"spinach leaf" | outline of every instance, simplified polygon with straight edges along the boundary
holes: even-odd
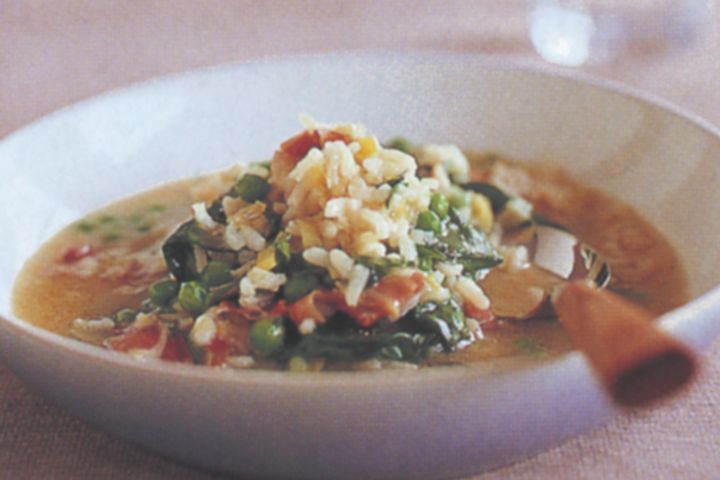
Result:
[[[218,198],[220,199],[215,200],[207,210],[208,213],[212,220],[218,223],[224,224],[227,223],[227,219],[222,202],[222,197]]]
[[[194,248],[198,247],[204,250],[220,251],[229,250],[222,237],[210,233],[202,229],[194,220],[190,220],[180,226],[165,242],[162,247],[163,254],[168,270],[177,281],[193,280],[198,278],[200,273],[197,268]]]
[[[427,302],[419,305],[405,318],[399,322],[399,327],[409,332],[422,333],[430,337],[427,342],[432,346],[440,345],[444,351],[449,352],[459,350],[473,341],[473,337],[466,323],[464,313],[456,301],[450,300],[444,303]]]
[[[288,280],[282,288],[282,295],[288,303],[293,303],[318,288],[332,289],[336,284],[326,269],[309,263],[305,261],[301,253],[293,253],[288,260],[284,260],[284,263],[279,264],[279,271],[284,272],[288,275]],[[278,250],[276,250],[276,259],[278,254]],[[284,259],[285,253],[282,253]]]
[[[402,259],[395,260],[384,257],[380,258],[374,257],[359,257],[355,260],[369,269],[370,273],[368,285],[372,285],[378,281],[384,276],[388,274],[391,269],[396,268],[403,267],[407,265]]]
[[[433,269],[436,261],[449,261],[462,264],[464,268],[464,273],[477,277],[482,270],[494,267],[502,262],[502,258],[484,233],[470,225],[462,219],[455,208],[451,207],[447,218],[442,225],[441,233],[435,236],[434,240],[425,245],[418,245],[419,267],[427,271]]]
[[[332,317],[327,324],[321,326],[313,333],[299,338],[277,359],[281,361],[297,355],[307,359],[322,358],[330,362],[358,362],[374,358],[382,360],[390,360],[417,363],[425,359],[432,350],[439,349],[451,352],[462,348],[473,341],[472,334],[466,326],[464,313],[456,302],[451,301],[439,304],[431,302],[420,305],[398,322],[382,324],[371,330],[360,329],[352,320],[341,314]]]
[[[401,332],[365,335],[339,334],[324,334],[314,333],[303,337],[294,349],[292,353],[307,359],[322,358],[330,362],[358,362],[374,358],[417,363],[427,356],[429,335]]]

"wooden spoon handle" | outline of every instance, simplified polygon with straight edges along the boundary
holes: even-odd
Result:
[[[652,314],[633,304],[605,290],[598,289],[583,282],[572,282],[562,287],[553,297],[554,308],[575,346],[584,353],[615,401],[624,406],[640,406],[678,390],[693,377],[697,367],[696,355],[685,345],[655,326]]]

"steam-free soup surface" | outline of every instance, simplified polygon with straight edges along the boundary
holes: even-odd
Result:
[[[199,200],[208,200],[231,185],[230,175],[217,175],[174,182],[117,202],[71,225],[47,242],[27,263],[17,280],[14,293],[14,309],[17,316],[51,331],[67,336],[75,319],[100,318],[124,308],[138,309],[150,284],[167,274],[161,251],[162,242],[189,214],[191,205]],[[493,163],[492,175],[532,202],[538,212],[567,228],[599,252],[612,267],[613,277],[609,288],[659,314],[679,306],[687,300],[684,276],[676,254],[660,233],[629,207],[602,193],[578,183],[556,168],[491,162],[489,155],[474,155],[474,177],[487,179],[487,164]],[[527,357],[544,358],[569,350],[571,346],[560,324],[550,316],[525,321],[497,321],[483,328],[485,338],[456,353],[432,355],[429,362],[439,364],[482,361],[498,357]]]

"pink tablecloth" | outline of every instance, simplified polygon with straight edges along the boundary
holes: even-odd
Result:
[[[178,0],[171,2],[85,2],[78,0],[30,0],[23,2],[0,1],[0,137],[59,106],[114,88],[156,75],[224,62],[273,55],[370,49],[420,50],[427,49],[482,53],[539,62],[526,39],[525,0],[481,1],[386,2],[296,1],[238,2]],[[538,456],[482,476],[486,478],[549,478],[720,479],[720,420],[716,412],[720,399],[720,344],[716,343],[705,360],[704,371],[698,382],[677,401],[649,411],[629,413],[605,427]],[[0,365],[0,478],[127,478],[146,479],[213,478],[208,474],[168,461],[88,427],[46,402]],[[720,121],[720,61],[720,23],[713,12],[704,35],[693,48],[662,57],[635,58],[631,63],[594,67],[589,73],[626,82],[676,103],[718,125]]]

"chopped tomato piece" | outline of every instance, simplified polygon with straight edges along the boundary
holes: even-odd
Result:
[[[108,338],[105,342],[108,348],[113,350],[125,352],[137,349],[150,349],[156,345],[160,338],[160,327],[157,323],[141,328],[130,327],[119,335]]]
[[[337,291],[327,292],[329,291],[315,290],[314,291],[291,304],[287,310],[290,317],[293,322],[298,325],[305,319],[312,319],[318,324],[324,324],[326,321],[326,315],[320,309],[319,304],[323,304],[325,308],[330,307],[330,313],[336,309],[335,305],[341,296]]]
[[[93,246],[89,244],[85,244],[67,249],[61,258],[61,262],[67,264],[76,262],[80,260],[93,254],[94,250]]]
[[[225,363],[230,352],[230,347],[227,341],[215,337],[206,349],[205,362],[206,365],[215,366],[219,366]]]
[[[288,307],[285,300],[281,299],[276,303],[270,311],[270,315],[277,316],[281,316],[285,314],[288,310]]]
[[[184,336],[178,332],[175,332],[170,335],[161,355],[162,359],[171,361],[187,363],[192,363],[192,356]]]
[[[382,278],[372,287],[363,292],[356,307],[347,306],[344,302],[340,309],[354,318],[359,325],[366,328],[373,325],[382,318],[386,318],[394,322],[416,305],[419,295],[425,284],[424,274],[414,273],[410,276],[396,275],[388,275]]]
[[[311,132],[305,131],[290,138],[281,144],[281,150],[294,158],[296,162],[303,158],[312,148],[321,148],[326,142],[339,140],[348,143],[351,139],[346,135],[335,131],[322,129],[318,129]]]
[[[219,319],[238,323],[248,321],[257,321],[268,314],[262,309],[258,307],[250,308],[246,307],[242,307],[235,302],[226,300],[221,302],[218,306],[217,314]]]
[[[289,306],[289,314],[292,321],[298,324],[308,317],[319,323],[324,323],[328,315],[335,311],[342,311],[352,317],[360,327],[368,328],[384,318],[395,321],[416,305],[418,296],[425,284],[424,274],[416,273],[409,276],[399,275],[389,275],[384,277],[373,286],[365,290],[361,296],[356,306],[352,307],[346,304],[343,294],[337,290],[329,291],[316,290]]]

